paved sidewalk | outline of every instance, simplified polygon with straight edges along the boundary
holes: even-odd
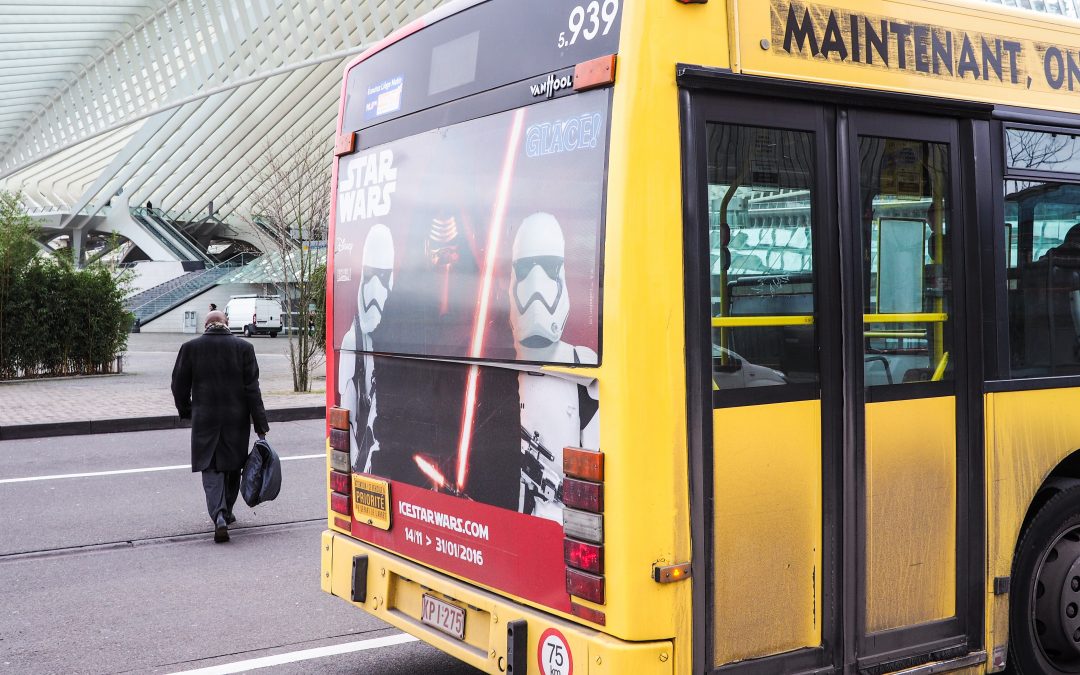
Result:
[[[99,376],[0,383],[0,428],[12,426],[163,417],[176,415],[170,390],[171,372],[180,344],[197,335],[185,334],[138,333],[130,335],[122,374]],[[298,394],[293,392],[288,359],[288,341],[283,335],[276,338],[260,337],[249,339],[255,345],[260,371],[260,381],[264,402],[268,411],[323,406],[325,402],[325,367],[321,364],[316,370],[312,393]]]

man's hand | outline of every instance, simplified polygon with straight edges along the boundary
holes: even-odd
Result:
[[[265,440],[267,432],[257,432],[257,435],[260,440]]]

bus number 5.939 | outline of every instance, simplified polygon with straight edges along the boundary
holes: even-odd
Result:
[[[561,49],[576,43],[580,36],[587,41],[594,39],[598,34],[607,35],[611,29],[619,12],[619,0],[593,0],[586,5],[577,5],[571,10],[568,21],[569,39],[566,32],[561,32],[558,39],[558,47]]]

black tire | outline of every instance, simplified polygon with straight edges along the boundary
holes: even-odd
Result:
[[[273,331],[269,333],[269,334],[271,338],[276,338],[278,333],[275,331]]]
[[[1056,675],[1066,673],[1080,673],[1080,482],[1069,485],[1046,501],[1036,512],[1021,535],[1014,557],[1010,598],[1010,633],[1008,661],[1012,671],[1018,675]]]
[[[252,331],[250,326],[245,326],[244,331],[244,336],[248,338],[252,338]]]

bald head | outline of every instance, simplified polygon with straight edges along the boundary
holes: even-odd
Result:
[[[225,313],[219,310],[209,311],[205,318],[204,327],[208,327],[211,323],[227,324]]]

